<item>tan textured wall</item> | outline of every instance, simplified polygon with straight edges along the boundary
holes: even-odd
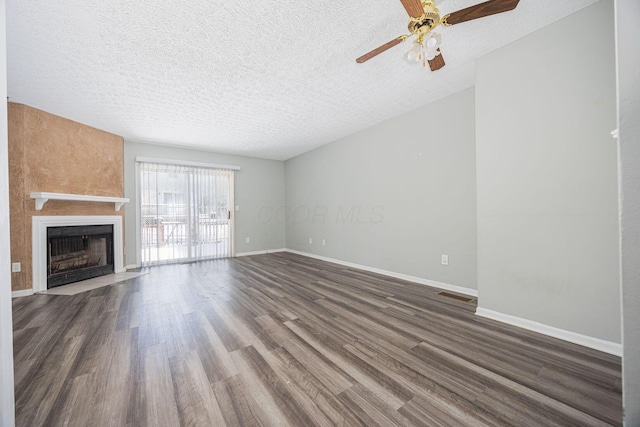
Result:
[[[10,208],[10,238],[12,262],[25,262],[24,249],[26,242],[25,230],[24,179],[23,155],[24,147],[23,135],[24,121],[24,106],[8,103],[8,141]],[[26,289],[30,286],[25,283],[24,264],[21,273],[12,273],[12,290]]]
[[[48,201],[40,212],[35,210],[35,201],[28,196],[32,192],[51,192],[115,197],[124,197],[123,169],[123,153],[124,145],[122,137],[65,119],[25,105],[8,103],[9,160],[11,243],[12,262],[22,262],[21,273],[12,273],[12,291],[32,288],[31,253],[31,230],[32,216],[37,215],[51,216],[62,215],[124,215],[124,208],[119,212],[115,212],[113,204],[88,202]]]

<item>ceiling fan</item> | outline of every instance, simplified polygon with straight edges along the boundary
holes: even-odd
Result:
[[[518,4],[520,0],[491,0],[450,13],[441,17],[440,13],[433,0],[400,0],[410,17],[408,27],[411,34],[400,36],[386,43],[356,59],[356,63],[362,63],[399,44],[413,36],[417,36],[412,47],[405,56],[408,60],[419,62],[424,66],[428,63],[431,70],[435,71],[443,67],[445,63],[439,47],[441,39],[439,34],[432,32],[433,29],[440,25],[445,27],[495,14],[513,10]]]

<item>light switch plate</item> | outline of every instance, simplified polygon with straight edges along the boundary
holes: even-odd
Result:
[[[21,272],[21,264],[20,262],[16,262],[11,264],[11,271],[15,273],[16,272]]]

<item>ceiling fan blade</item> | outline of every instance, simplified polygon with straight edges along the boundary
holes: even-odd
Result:
[[[489,1],[465,8],[452,13],[446,17],[446,24],[453,25],[491,15],[508,11],[515,9],[519,2],[519,0],[489,0]]]
[[[441,53],[438,55],[433,59],[428,61],[431,71],[435,71],[440,69],[440,68],[444,67],[445,63],[444,58],[443,60],[443,56]],[[440,52],[440,49],[438,49],[438,52]]]
[[[420,0],[400,0],[405,9],[409,15],[414,18],[418,18],[424,14],[424,11]]]
[[[362,63],[395,46],[403,42],[408,37],[404,36],[400,36],[384,44],[362,56],[356,59],[356,63]]]

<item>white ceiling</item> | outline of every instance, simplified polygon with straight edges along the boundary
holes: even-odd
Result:
[[[516,10],[438,30],[443,36],[442,50],[447,66],[433,73],[403,60],[408,41],[363,64],[356,64],[355,58],[406,32],[407,16],[399,0],[334,1],[264,0],[253,2],[245,0],[163,0],[147,1],[113,0],[7,0],[8,100],[21,103],[123,136],[126,140],[188,146],[220,152],[284,160],[474,85],[474,59],[597,1],[593,0],[522,0]],[[438,4],[442,15],[481,2],[476,0],[442,0]]]

